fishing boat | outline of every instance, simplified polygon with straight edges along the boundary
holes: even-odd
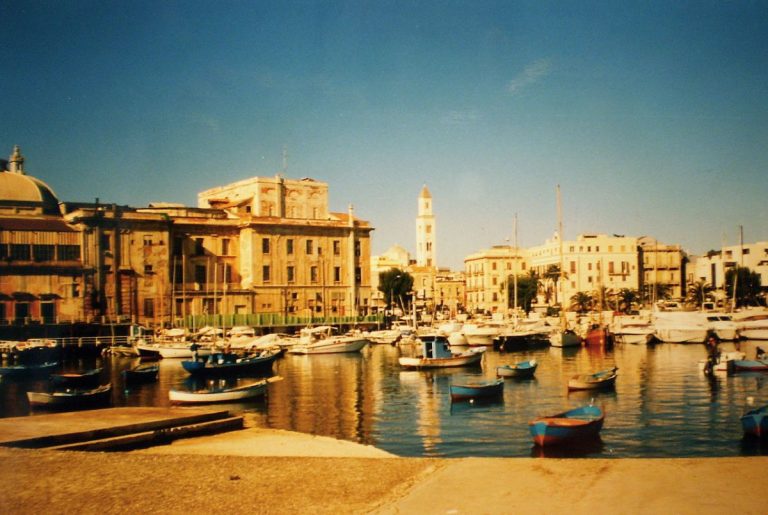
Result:
[[[207,359],[201,360],[186,360],[182,361],[182,367],[191,374],[218,376],[222,376],[243,374],[266,371],[270,369],[273,363],[281,353],[282,351],[278,349],[268,349],[255,354],[242,357],[238,354],[222,352],[217,352],[210,355]]]
[[[70,410],[75,409],[81,409],[102,406],[108,404],[111,399],[111,384],[106,384],[93,389],[72,389],[50,392],[45,392],[27,391],[27,397],[31,406],[37,408]]]
[[[159,365],[155,364],[142,364],[135,367],[128,369],[122,371],[123,379],[126,384],[134,384],[152,382],[157,381],[159,373]]]
[[[578,374],[573,376],[568,382],[568,390],[587,390],[606,389],[614,387],[617,376],[618,367],[613,367],[615,368],[605,370],[592,374]]]
[[[41,364],[19,365],[12,365],[0,367],[0,376],[5,377],[16,377],[37,376],[47,374],[49,374],[59,366],[59,362],[46,362]]]
[[[539,363],[534,359],[530,360],[522,361],[512,365],[502,365],[497,367],[497,376],[500,377],[527,378],[533,377]]]
[[[592,440],[598,437],[604,421],[604,413],[602,409],[593,405],[586,405],[558,414],[537,418],[529,422],[529,429],[535,444],[541,446],[569,444]]]
[[[236,386],[222,386],[215,384],[207,388],[203,389],[188,391],[171,389],[169,392],[169,398],[172,403],[194,404],[203,403],[228,402],[250,399],[262,396],[266,393],[268,384],[282,378],[274,377]]]
[[[421,346],[421,354],[414,357],[401,356],[398,360],[401,367],[414,369],[457,367],[481,364],[480,363],[487,348],[483,347],[473,347],[459,353],[452,353],[446,335],[436,334],[432,335],[420,335],[417,340]]]
[[[334,334],[335,328],[328,326],[320,326],[312,328],[305,328],[301,330],[299,343],[290,348],[287,352],[293,354],[317,354],[340,353],[349,353],[358,352],[364,348],[369,342],[362,334],[342,335],[338,335]]]
[[[482,399],[497,398],[503,394],[504,383],[502,378],[494,380],[480,380],[450,385],[450,395],[452,401],[475,399]]]
[[[56,389],[79,389],[94,388],[99,386],[100,380],[101,368],[97,368],[81,372],[70,372],[54,373],[49,376],[49,380],[52,387]]]
[[[768,438],[768,405],[764,405],[764,406],[748,411],[740,418],[744,434],[760,438]]]
[[[583,339],[585,345],[589,346],[608,347],[612,347],[614,343],[614,335],[606,325],[602,324],[593,324],[587,331]]]

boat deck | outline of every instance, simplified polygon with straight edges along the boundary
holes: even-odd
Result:
[[[232,417],[228,411],[208,409],[123,407],[56,413],[37,414],[23,417],[0,418],[0,446],[34,448],[93,450],[109,450],[123,447],[152,445],[187,436],[241,429],[243,425],[243,417]]]

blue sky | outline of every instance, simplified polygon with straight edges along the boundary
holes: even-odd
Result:
[[[542,244],[557,228],[555,186],[561,184],[566,239],[588,231],[652,237],[696,253],[738,242],[738,225],[743,225],[746,242],[768,239],[768,1],[752,2],[474,2],[400,2],[52,1],[6,0],[0,5],[2,78],[0,154],[9,155],[15,143],[23,147],[27,172],[47,182],[62,200],[111,202],[139,206],[161,200],[195,205],[198,191],[254,176],[271,176],[281,171],[283,146],[288,149],[288,178],[312,177],[329,183],[331,210],[344,212],[349,203],[374,226],[373,252],[378,255],[396,242],[414,252],[417,197],[423,183],[433,192],[439,265],[461,268],[464,256],[512,238],[514,213],[519,217],[518,243],[525,247]]]

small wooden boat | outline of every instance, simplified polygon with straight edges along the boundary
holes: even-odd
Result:
[[[768,405],[764,405],[764,406],[751,410],[744,414],[741,418],[741,422],[744,434],[754,436],[760,438],[768,438]]]
[[[735,372],[744,371],[768,371],[768,359],[756,360],[738,360],[733,360],[733,367]]]
[[[208,388],[191,391],[176,390],[172,389],[169,392],[169,398],[172,403],[182,403],[184,404],[201,403],[229,402],[249,399],[262,396],[266,393],[268,384],[283,379],[278,376],[262,380],[232,387],[214,385]]]
[[[519,362],[513,365],[502,365],[497,367],[497,376],[500,377],[527,378],[533,377],[538,365],[537,360],[533,359],[531,360]]]
[[[397,360],[402,367],[414,369],[455,367],[474,365],[479,365],[486,350],[486,347],[475,347],[460,353],[452,353],[450,349],[450,345],[446,336],[442,335],[425,335],[417,337],[421,347],[421,355],[414,357],[401,357]]]
[[[568,390],[585,390],[606,389],[614,387],[617,376],[618,367],[591,374],[579,374],[572,377],[568,382]]]
[[[5,377],[14,377],[37,376],[47,374],[49,374],[59,366],[59,362],[46,362],[41,364],[19,365],[13,365],[2,367],[0,367],[0,376]]]
[[[51,385],[54,389],[84,389],[95,388],[99,386],[100,380],[101,368],[96,368],[79,373],[75,372],[59,373],[50,374],[49,380]]]
[[[529,429],[535,444],[540,446],[551,445],[559,445],[592,440],[598,436],[604,421],[604,413],[601,408],[591,405],[587,405],[558,414],[537,418],[529,422]]]
[[[265,371],[270,369],[273,363],[281,353],[283,351],[276,349],[267,349],[255,354],[243,357],[232,353],[214,353],[204,360],[188,360],[182,361],[182,367],[191,374],[209,375],[218,376],[233,375]]]
[[[50,393],[46,392],[27,391],[27,395],[30,405],[37,408],[56,409],[81,409],[107,405],[111,399],[111,384],[106,384],[93,389],[69,389]]]
[[[124,370],[122,371],[123,379],[126,384],[137,384],[157,381],[159,372],[159,365],[155,364],[143,364],[133,368]]]
[[[496,398],[503,394],[504,383],[502,378],[488,381],[476,381],[450,385],[451,401],[474,399],[481,399]]]

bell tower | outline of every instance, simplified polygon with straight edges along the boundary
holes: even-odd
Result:
[[[418,202],[418,213],[416,221],[416,236],[417,240],[416,255],[416,266],[437,267],[436,254],[436,229],[435,218],[432,211],[432,196],[426,185],[424,185],[419,195]]]

